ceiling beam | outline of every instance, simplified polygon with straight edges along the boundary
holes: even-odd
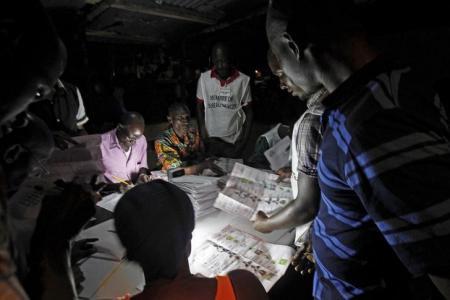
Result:
[[[137,13],[168,18],[173,19],[198,23],[210,25],[216,24],[217,20],[200,13],[191,10],[179,8],[173,6],[163,5],[154,6],[138,4],[133,4],[128,1],[117,0],[109,6],[110,7],[127,11]]]
[[[128,43],[149,44],[159,44],[163,42],[161,39],[150,38],[137,36],[123,35],[114,32],[106,31],[87,31],[86,36],[88,41],[111,42],[117,42],[119,43],[124,42]]]

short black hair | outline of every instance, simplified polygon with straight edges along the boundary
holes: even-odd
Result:
[[[180,111],[184,111],[187,112],[190,116],[190,110],[186,104],[182,102],[175,102],[171,104],[168,109],[168,115],[171,116],[176,113]]]

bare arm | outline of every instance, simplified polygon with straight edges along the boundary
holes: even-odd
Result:
[[[431,279],[434,284],[444,297],[445,299],[449,300],[450,298],[450,276],[443,277],[429,274],[430,279]]]
[[[204,103],[199,101],[197,103],[197,118],[200,134],[203,141],[205,144],[208,137],[205,125],[205,110]]]
[[[243,133],[242,132],[243,135],[238,144],[236,144],[236,152],[241,152],[244,148],[249,138],[251,128],[253,120],[253,110],[251,106],[251,103],[250,103],[242,108],[246,116],[246,120],[244,124]]]
[[[312,220],[317,213],[320,200],[320,191],[317,178],[300,173],[298,180],[298,193],[297,198],[273,216],[268,218],[263,214],[259,213],[255,222],[254,223],[254,227],[257,231],[268,233],[277,229],[290,228],[304,224]]]

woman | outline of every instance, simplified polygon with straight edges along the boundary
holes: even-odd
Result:
[[[192,205],[187,195],[174,185],[161,180],[154,181],[137,186],[125,194],[117,205],[114,213],[116,229],[121,242],[127,250],[127,255],[130,260],[135,261],[141,266],[145,274],[146,284],[144,291],[132,299],[168,299],[173,300],[182,299],[211,300],[215,299],[232,300],[263,300],[268,298],[261,284],[253,274],[244,270],[237,270],[230,272],[227,276],[212,278],[203,278],[191,274],[188,263],[192,234],[194,227],[194,213]]]

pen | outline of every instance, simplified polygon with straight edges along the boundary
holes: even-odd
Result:
[[[120,182],[126,184],[124,185],[130,186],[130,184],[123,179],[119,177],[112,175],[111,176],[111,177]]]

